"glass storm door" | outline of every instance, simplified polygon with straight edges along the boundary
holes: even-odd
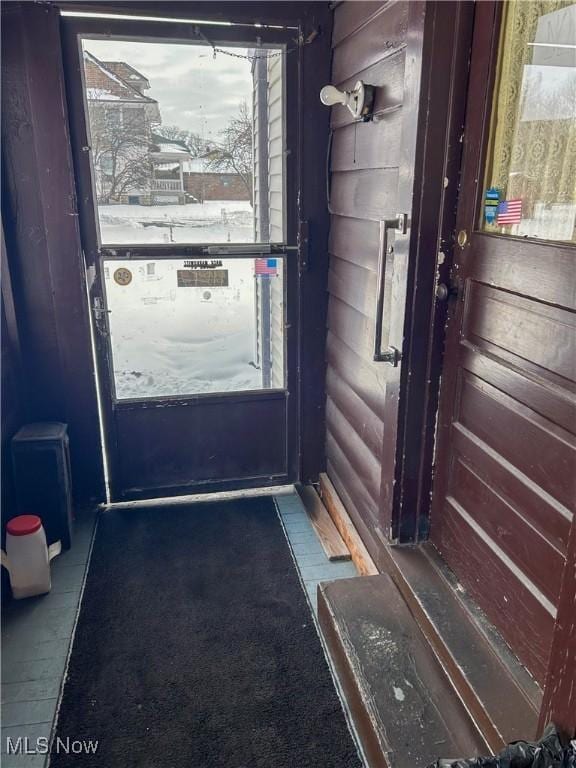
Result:
[[[298,54],[285,48],[284,30],[249,29],[199,27],[170,23],[69,17],[65,19],[65,55],[69,106],[93,326],[93,336],[111,500],[132,499],[287,483],[296,479],[295,434],[297,391],[294,362],[297,334],[294,297],[298,287],[295,215],[289,202],[296,199],[286,158],[296,156],[292,135],[285,125],[285,104]]]

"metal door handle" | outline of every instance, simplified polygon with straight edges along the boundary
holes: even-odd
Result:
[[[390,229],[405,235],[407,228],[407,214],[397,214],[395,218],[380,220],[380,231],[378,261],[376,306],[374,336],[374,350],[373,359],[377,362],[385,362],[397,366],[401,356],[400,351],[390,346],[383,350],[382,346],[384,331],[383,327],[385,314],[389,322],[389,307],[385,313],[385,277],[386,256],[389,252],[388,237]],[[387,337],[389,334],[389,329],[387,329]]]

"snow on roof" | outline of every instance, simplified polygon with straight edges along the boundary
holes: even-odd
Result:
[[[187,155],[190,153],[186,149],[178,144],[174,143],[160,143],[157,144],[159,152],[174,153],[182,153]]]
[[[112,101],[116,101],[120,100],[120,97],[113,94],[109,91],[105,89],[99,88],[92,88],[88,87],[86,90],[88,100]]]
[[[183,164],[183,171],[190,173],[211,173],[228,174],[233,175],[237,173],[231,164],[222,162],[217,165],[212,162],[210,158],[202,157],[197,157],[188,161]]]
[[[207,163],[205,159],[200,157],[197,157],[184,163],[183,168],[185,172],[204,173],[205,171],[205,167]]]
[[[152,133],[151,138],[153,146],[151,151],[158,153],[179,154],[190,158],[190,152],[184,141],[176,139],[167,138],[159,133]]]

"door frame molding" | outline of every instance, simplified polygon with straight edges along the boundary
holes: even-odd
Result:
[[[468,67],[474,18],[474,2],[446,2],[410,3],[407,60],[421,57],[421,75],[407,78],[406,100],[419,109],[419,118],[411,128],[411,135],[403,140],[402,152],[406,153],[409,145],[414,145],[414,179],[400,178],[399,208],[409,200],[408,185],[414,192],[409,238],[396,238],[396,258],[408,259],[406,301],[403,311],[396,309],[395,327],[403,327],[402,362],[387,381],[384,432],[397,429],[395,450],[384,452],[382,464],[382,529],[375,550],[392,543],[413,543],[428,538],[436,417],[442,366],[446,304],[435,297],[437,284],[448,281],[447,275],[450,268],[462,146],[460,139],[463,129],[468,81]],[[449,73],[449,77],[438,79],[437,72]],[[392,483],[385,484],[384,476],[394,479]]]

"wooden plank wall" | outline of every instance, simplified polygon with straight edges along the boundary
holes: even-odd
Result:
[[[359,78],[378,87],[375,108],[379,113],[377,122],[354,123],[350,112],[342,107],[333,108],[331,121],[332,137],[330,193],[331,224],[329,241],[330,263],[328,286],[329,297],[327,347],[326,410],[327,435],[326,440],[327,472],[352,517],[363,522],[371,530],[378,527],[382,455],[384,442],[383,417],[385,399],[387,366],[372,361],[373,328],[375,316],[377,266],[379,242],[379,219],[395,215],[398,187],[408,3],[344,2],[336,7],[334,16],[332,82],[340,88],[351,88]]]
[[[2,110],[3,182],[2,209],[16,309],[21,332],[21,357],[25,380],[35,383],[28,391],[28,420],[58,420],[69,424],[73,493],[77,503],[104,500],[105,492],[85,279],[78,224],[61,53],[60,17],[57,9],[49,4],[16,3],[2,4],[2,101],[10,107]]]

